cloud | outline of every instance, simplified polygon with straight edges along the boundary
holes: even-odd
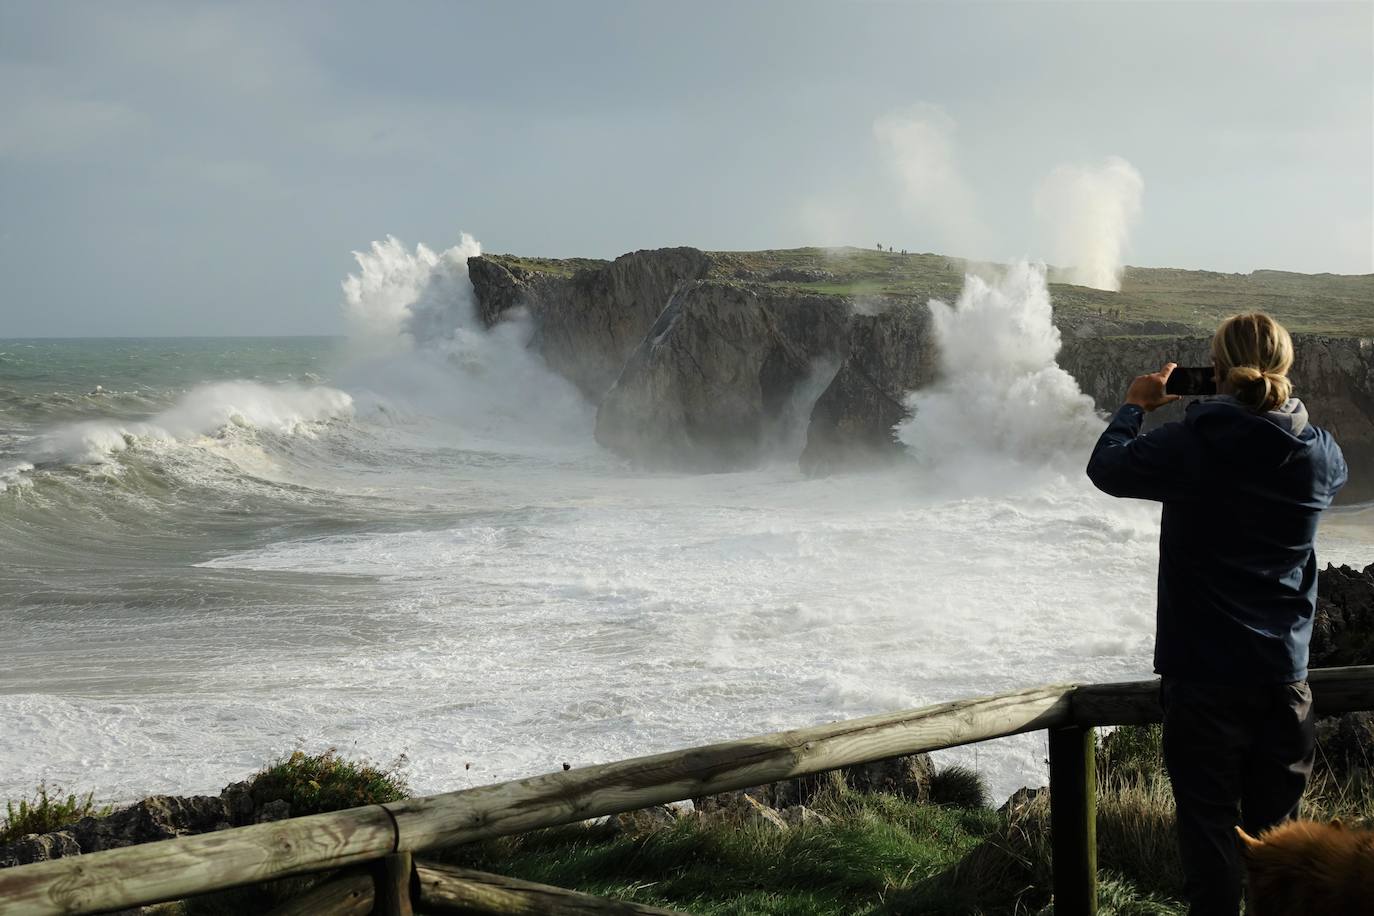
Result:
[[[977,214],[975,197],[960,169],[955,141],[956,125],[952,118],[937,105],[921,103],[912,107],[883,115],[874,121],[873,134],[882,157],[890,171],[897,177],[901,190],[901,200],[907,212],[933,230],[934,241],[945,250],[972,258],[985,253],[991,235]]]
[[[0,157],[20,159],[60,159],[103,144],[142,125],[143,119],[135,110],[121,102],[95,97],[75,89],[61,92],[59,75],[40,67],[0,65],[0,83],[8,88],[0,97]]]

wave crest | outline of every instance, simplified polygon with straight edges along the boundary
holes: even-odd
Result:
[[[35,437],[32,463],[87,464],[108,461],[112,456],[144,442],[188,444],[233,428],[285,435],[311,435],[324,422],[352,417],[353,399],[348,393],[328,387],[268,386],[246,380],[208,384],[193,388],[171,407],[142,422],[105,419],[76,422],[57,426]]]

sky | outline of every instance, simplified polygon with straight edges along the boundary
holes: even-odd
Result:
[[[120,3],[0,0],[0,337],[341,333],[341,281],[355,267],[351,253],[389,235],[442,250],[471,232],[487,251],[608,258],[637,249],[683,244],[718,250],[875,243],[982,259],[1065,259],[1064,175],[1126,174],[1134,199],[1112,203],[1126,263],[1244,272],[1256,269],[1374,273],[1374,3],[1209,2],[657,2],[650,0],[547,2]]]

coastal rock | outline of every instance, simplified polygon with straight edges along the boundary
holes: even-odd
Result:
[[[769,453],[791,409],[810,409],[796,448],[805,472],[818,475],[900,456],[891,428],[907,415],[903,399],[935,378],[938,362],[926,303],[929,298],[953,299],[964,265],[925,263],[922,256],[873,263],[865,253],[834,260],[781,259],[768,253],[706,253],[689,247],[629,253],[611,262],[486,255],[469,259],[468,268],[480,315],[489,326],[519,311],[533,316],[532,343],[552,369],[571,381],[598,407],[597,440],[639,464],[661,468],[711,471],[750,466]],[[1132,377],[1169,360],[1198,365],[1208,362],[1208,335],[1193,322],[1133,317],[1114,294],[1058,283],[1052,285],[1056,321],[1065,339],[1058,361],[1103,410],[1115,409]],[[1374,494],[1374,390],[1374,339],[1297,334],[1294,384],[1318,424],[1334,433],[1355,473],[1342,498],[1351,502]],[[1250,277],[1132,268],[1138,296],[1149,302],[1162,285],[1181,294],[1234,287],[1238,295],[1251,296],[1310,281],[1261,271]],[[1182,416],[1182,405],[1151,413],[1147,428]],[[1345,278],[1329,295],[1362,295],[1356,278]],[[838,295],[834,287],[858,289],[860,279],[882,293]],[[898,294],[884,270],[908,270]]]
[[[22,836],[10,843],[0,847],[0,868],[9,867],[77,855],[83,852],[71,832],[63,830],[45,834],[30,834]]]
[[[827,793],[836,794],[843,790],[845,785],[844,776],[840,771],[827,771],[782,781],[765,787],[767,794],[765,799],[768,804],[780,809],[810,805],[820,796]]]
[[[574,383],[592,403],[599,403],[680,285],[706,276],[711,259],[698,249],[684,247],[629,253],[611,262],[571,262],[580,268],[565,274],[531,270],[510,259],[497,256],[481,256],[468,259],[468,269],[481,317],[489,327],[513,310],[527,310],[534,320],[535,334],[530,346],[540,353],[549,367]]]
[[[254,823],[264,823],[287,819],[291,817],[291,808],[290,803],[283,799],[277,799],[264,803],[256,813]]]
[[[780,813],[783,821],[790,828],[808,828],[829,826],[832,822],[830,818],[803,805],[796,805],[783,809]]]
[[[748,796],[743,796],[743,806],[739,811],[740,819],[743,825],[769,832],[783,832],[789,829],[789,825],[778,811]]]
[[[936,770],[929,754],[914,754],[842,768],[842,772],[850,788],[864,792],[880,792],[898,795],[919,803],[928,802],[930,782]]]
[[[892,303],[877,313],[854,315],[850,331],[848,352],[835,375],[812,409],[800,462],[803,472],[816,477],[845,469],[857,469],[900,456],[901,450],[892,428],[909,414],[903,401],[908,392],[925,386],[935,379],[938,353],[930,329],[930,312],[923,302]]]
[[[675,809],[666,805],[659,805],[621,813],[608,818],[606,825],[612,832],[632,835],[641,835],[670,827],[677,823],[679,816]]]
[[[1039,799],[1048,798],[1049,786],[1035,788],[1023,787],[1015,791],[1002,806],[998,808],[998,813],[1008,818],[1014,818],[1024,811]]]
[[[231,824],[235,827],[255,823],[256,803],[252,794],[252,784],[247,781],[239,781],[226,786],[220,796]]]
[[[1374,563],[1361,571],[1345,566],[1328,565],[1318,578],[1318,597],[1309,652],[1309,667],[1324,667],[1374,664]]]
[[[703,816],[709,816],[737,810],[747,806],[746,797],[768,806],[772,798],[773,785],[763,785],[754,787],[692,798],[693,807],[696,813]]]
[[[849,307],[837,298],[744,287],[733,284],[702,280],[677,290],[597,409],[596,441],[642,466],[709,471],[753,466],[767,453],[769,444],[784,439],[794,416],[798,427],[806,421],[804,412],[797,416],[809,390],[818,393],[848,343]]]
[[[54,858],[118,848],[225,828],[231,824],[224,802],[216,796],[154,796],[100,818],[86,817],[58,831],[43,835],[28,835],[0,849],[0,866],[24,864]]]
[[[754,789],[725,793],[694,800],[694,805],[698,816],[707,820],[752,827],[778,832],[788,829],[788,824],[781,814],[758,796],[766,796],[768,787],[758,787]]]

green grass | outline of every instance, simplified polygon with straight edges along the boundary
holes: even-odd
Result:
[[[292,817],[400,800],[409,796],[408,787],[401,771],[405,763],[404,756],[385,768],[366,761],[355,761],[340,757],[333,747],[320,754],[310,755],[298,750],[288,756],[276,759],[248,780],[255,807],[283,799],[289,804]]]
[[[929,800],[933,804],[975,809],[986,807],[990,800],[989,791],[985,780],[979,772],[956,764],[937,771],[931,779],[929,786]]]
[[[578,258],[558,259],[520,256],[508,254],[485,254],[486,258],[510,269],[515,268],[558,277],[570,277],[582,270],[599,268],[609,265],[608,261],[597,259]]]
[[[995,831],[999,816],[990,809],[972,810],[915,804],[895,796],[847,793],[817,802],[819,809],[833,820],[829,825],[775,832],[688,817],[669,828],[639,836],[612,835],[598,828],[570,827],[485,842],[449,852],[444,858],[457,864],[612,897],[704,914],[822,914],[881,913],[886,896],[911,889],[951,866]]]
[[[1107,292],[1055,281],[1063,274],[1052,269],[1050,275],[1054,309],[1065,318],[1081,319],[1116,313],[1127,322],[1164,322],[1182,331],[1209,333],[1223,316],[1260,309],[1273,315],[1295,332],[1341,336],[1374,336],[1374,275],[1303,274],[1265,270],[1244,274],[1165,268],[1127,267],[1121,292]],[[922,302],[932,297],[951,300],[959,294],[967,269],[985,270],[989,265],[970,264],[963,259],[928,253],[905,254],[853,247],[805,248],[742,252],[712,252],[711,280],[854,299],[871,297]],[[580,270],[604,266],[607,262],[588,259],[554,259],[491,255],[505,265],[566,278]]]
[[[1243,311],[1264,310],[1281,320],[1294,332],[1339,335],[1374,335],[1374,275],[1303,274],[1262,270],[1244,275],[1195,270],[1127,267],[1120,292],[1109,292],[1058,282],[1059,270],[1049,272],[1055,310],[1069,317],[1087,317],[1118,312],[1123,320],[1167,322],[1209,332],[1223,317]],[[897,298],[953,298],[959,293],[966,270],[985,271],[988,265],[970,264],[961,259],[932,254],[905,254],[859,248],[805,248],[751,252],[712,252],[716,265],[712,275],[771,286],[851,297],[878,296]],[[832,276],[809,282],[766,279],[779,270],[824,272]]]
[[[0,845],[9,843],[27,834],[41,834],[53,831],[88,816],[102,817],[110,813],[113,808],[94,804],[94,792],[88,793],[84,796],[74,794],[62,795],[44,784],[40,784],[33,798],[6,802],[6,817],[0,825]]]
[[[979,803],[987,792],[979,775],[959,766],[937,772],[930,805],[889,794],[856,792],[832,780],[810,804],[828,821],[780,832],[688,815],[670,826],[643,834],[619,833],[605,825],[574,825],[485,841],[426,855],[441,861],[609,897],[713,916],[768,914],[795,916],[896,916],[900,914],[985,914],[989,916],[1051,916],[1050,804],[1045,793],[1005,815]],[[1108,916],[1182,916],[1181,869],[1175,840],[1172,792],[1162,768],[1159,726],[1121,727],[1099,738],[1098,846],[1101,914]],[[387,768],[341,759],[332,750],[315,756],[298,752],[272,762],[251,780],[304,812],[400,798],[406,791],[396,763]],[[1374,779],[1368,769],[1339,774],[1320,765],[1304,800],[1304,816],[1322,819],[1337,816],[1357,826],[1374,820]],[[220,893],[161,907],[165,916],[215,916],[267,910],[329,877],[320,874]],[[89,797],[41,798],[28,808],[90,805]]]

